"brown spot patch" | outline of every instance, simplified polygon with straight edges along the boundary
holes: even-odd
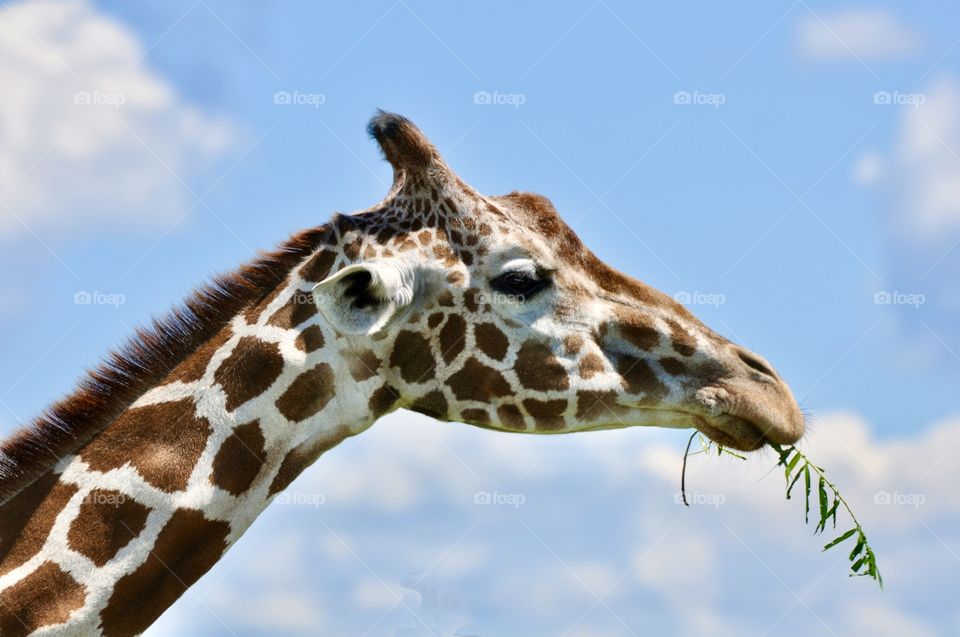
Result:
[[[520,349],[514,368],[521,383],[527,388],[540,391],[557,390],[566,390],[569,385],[569,379],[566,371],[547,345],[537,341],[526,341]]]
[[[656,403],[667,393],[667,389],[657,377],[650,365],[643,359],[628,357],[621,357],[617,363],[617,370],[625,382],[625,387],[628,392],[635,394],[642,394],[644,404]]]
[[[298,376],[276,402],[276,406],[283,416],[292,421],[298,422],[316,414],[325,407],[333,395],[334,377],[330,366],[326,363],[320,363]]]
[[[85,600],[85,594],[83,586],[53,562],[44,562],[32,573],[0,593],[0,635],[7,637],[23,637],[45,626],[51,626],[64,623],[69,617],[71,612],[82,607]]]
[[[320,349],[324,346],[325,342],[322,329],[319,325],[312,325],[301,332],[295,340],[295,345],[301,350],[307,353],[310,353]]]
[[[59,482],[59,476],[49,471],[18,493],[3,505],[0,517],[0,576],[23,564],[40,551],[59,513],[78,490],[75,486]]]
[[[450,364],[465,347],[466,327],[466,321],[460,316],[456,314],[450,314],[439,335],[439,340],[442,357],[447,364]]]
[[[488,402],[494,398],[505,396],[510,394],[512,390],[509,384],[500,372],[485,365],[473,357],[470,357],[459,371],[449,378],[448,384],[458,400],[474,400],[482,402]]]
[[[272,496],[277,493],[283,490],[298,477],[301,472],[309,465],[309,461],[305,457],[304,453],[301,449],[297,448],[288,452],[281,463],[280,467],[269,488],[268,496]]]
[[[497,409],[497,416],[500,423],[504,427],[516,430],[524,430],[526,425],[524,416],[516,404],[508,403],[499,406]]]
[[[562,429],[566,425],[562,416],[566,410],[568,405],[565,399],[550,400],[544,401],[530,398],[523,401],[523,405],[535,422],[535,428],[539,431],[557,431]]]
[[[317,314],[317,308],[312,295],[301,291],[295,291],[288,302],[273,314],[266,324],[286,329],[293,328],[303,323]]]
[[[471,312],[475,312],[479,309],[481,301],[483,297],[481,290],[474,288],[469,288],[464,294],[464,302],[467,309]]]
[[[673,357],[666,357],[659,360],[660,364],[666,372],[674,376],[682,375],[686,370],[686,365],[678,359]]]
[[[147,482],[164,491],[175,492],[186,488],[190,475],[204,449],[211,430],[208,420],[197,416],[192,398],[146,406],[128,410],[81,450],[80,456],[93,470],[103,472],[131,464]]]
[[[254,337],[245,336],[241,338],[230,355],[215,372],[214,379],[223,389],[226,395],[226,410],[232,411],[266,391],[281,374],[284,364],[283,359],[277,346]]]
[[[399,401],[399,394],[394,388],[386,383],[373,392],[368,403],[368,408],[374,418],[378,418],[390,410]]]
[[[620,322],[619,326],[620,332],[626,340],[641,350],[648,351],[659,344],[660,334],[648,317],[634,313],[630,314],[629,321]]]
[[[477,347],[485,354],[492,359],[502,361],[506,355],[509,347],[509,342],[507,337],[495,324],[489,323],[478,323],[474,329],[474,334]]]
[[[473,424],[483,425],[485,426],[490,424],[490,416],[487,410],[472,408],[470,409],[466,409],[461,412],[461,418],[466,422]]]
[[[565,337],[563,341],[564,351],[568,356],[573,356],[578,353],[583,345],[584,341],[582,336],[578,334],[573,334]]]
[[[446,307],[454,307],[455,303],[453,294],[448,290],[443,290],[437,297],[437,302],[439,306]]]
[[[594,352],[590,352],[583,357],[579,363],[578,370],[581,377],[585,379],[590,379],[596,374],[604,372],[606,368],[605,363],[603,358]]]
[[[213,356],[231,337],[233,333],[229,326],[225,326],[218,334],[201,346],[174,369],[165,381],[169,382],[180,381],[185,383],[200,380],[205,372],[209,363]]]
[[[409,408],[414,411],[436,418],[441,419],[447,417],[448,407],[448,403],[442,391],[434,390],[414,401]]]
[[[695,340],[680,324],[673,320],[667,320],[671,330],[671,343],[675,351],[683,356],[691,356],[696,350],[696,344]]]
[[[118,491],[95,489],[87,494],[82,503],[77,517],[70,526],[68,534],[69,545],[74,550],[86,556],[98,567],[102,567],[122,549],[141,533],[145,526],[150,509]]]
[[[362,239],[358,237],[343,246],[343,251],[346,258],[351,261],[357,260],[361,252],[362,243]]]
[[[366,380],[375,376],[381,364],[381,362],[374,352],[370,350],[364,350],[357,352],[350,350],[344,350],[341,354],[347,365],[352,378],[358,382]]]
[[[121,578],[116,584],[109,602],[100,615],[104,637],[132,636],[144,631],[193,584],[217,562],[226,548],[226,540],[230,527],[227,522],[207,520],[201,511],[179,508],[161,531],[145,562],[135,571]]]
[[[398,334],[391,355],[390,366],[399,368],[401,377],[405,381],[409,383],[421,383],[434,377],[435,373],[435,361],[428,342],[422,335],[408,330],[403,330]]]
[[[324,249],[316,253],[302,269],[300,272],[301,277],[309,282],[319,282],[325,279],[328,275],[337,255],[333,251]]]
[[[621,415],[627,413],[628,409],[617,402],[618,394],[613,391],[579,391],[577,395],[578,401],[576,416],[577,420],[593,421],[602,420],[612,421]]]
[[[440,325],[443,322],[444,314],[440,313],[432,313],[428,318],[427,324],[430,329],[434,329]]]
[[[314,462],[322,454],[337,445],[352,434],[347,426],[338,426],[332,431],[324,435],[309,447],[297,447],[286,454],[269,488],[268,496],[272,496],[286,488],[307,467]]]
[[[249,489],[266,460],[264,449],[265,441],[258,420],[250,422],[236,427],[231,434],[224,442],[214,458],[212,467],[211,482],[217,486],[237,496]]]

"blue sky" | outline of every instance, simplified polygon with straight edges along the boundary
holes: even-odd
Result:
[[[722,506],[682,512],[673,501],[682,434],[648,431],[528,440],[430,423],[406,413],[394,416],[313,467],[293,489],[326,496],[322,506],[276,506],[257,524],[217,570],[163,620],[171,634],[359,634],[383,613],[370,635],[461,634],[560,634],[641,553],[639,565],[567,634],[614,634],[641,629],[761,635],[779,616],[776,633],[953,634],[960,618],[941,592],[955,576],[960,540],[951,453],[960,441],[955,389],[960,381],[960,51],[956,8],[947,2],[858,4],[814,2],[641,4],[608,0],[549,4],[391,1],[364,3],[155,2],[29,1],[7,2],[0,11],[0,79],[8,89],[0,111],[0,352],[0,433],[8,432],[70,388],[81,371],[153,314],[162,312],[201,281],[335,212],[363,208],[382,197],[391,176],[363,129],[375,107],[401,112],[420,124],[466,181],[489,195],[520,189],[544,193],[602,259],[687,302],[709,326],[770,358],[815,418],[810,442],[850,484],[889,557],[889,591],[879,597],[824,556],[767,479],[757,487],[770,457],[740,467],[712,460],[702,483],[727,496]],[[470,496],[477,490],[525,495],[521,507],[475,507]],[[460,601],[421,606],[406,588],[423,571],[420,583]],[[924,496],[924,506],[873,505],[879,491]]]

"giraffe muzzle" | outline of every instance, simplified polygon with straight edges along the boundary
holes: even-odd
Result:
[[[804,417],[787,385],[780,378],[772,377],[759,380],[740,377],[723,381],[716,386],[703,389],[697,393],[696,401],[707,410],[707,415],[696,418],[696,427],[710,438],[719,444],[744,451],[751,451],[759,449],[770,443],[781,444],[793,444],[802,437],[804,430]]]

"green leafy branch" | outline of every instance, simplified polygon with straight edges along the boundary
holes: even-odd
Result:
[[[827,543],[822,550],[827,551],[851,539],[855,540],[849,556],[851,575],[873,578],[883,588],[883,580],[877,564],[875,553],[869,542],[860,522],[834,483],[827,478],[823,468],[812,463],[807,456],[793,446],[783,447],[771,443],[771,447],[780,455],[776,466],[784,467],[786,483],[786,498],[790,499],[795,486],[803,479],[805,496],[805,522],[809,525],[814,478],[816,478],[816,511],[819,517],[814,533],[818,535],[824,533],[829,523],[832,529],[836,529],[838,512],[841,506],[846,510],[854,526]],[[681,491],[683,503],[688,506],[685,481],[687,458],[691,455],[711,453],[714,443],[695,430],[688,441],[683,460],[681,479]],[[726,454],[742,460],[747,458],[716,444],[717,456]],[[701,450],[691,453],[692,442],[698,436],[700,440]]]
[[[824,551],[831,549],[852,538],[856,539],[849,556],[851,576],[862,576],[874,579],[882,589],[884,581],[877,565],[875,553],[871,546],[860,522],[834,483],[825,476],[824,469],[811,462],[808,457],[793,446],[784,447],[774,444],[770,445],[779,455],[778,466],[784,467],[786,483],[786,498],[790,499],[794,488],[803,478],[805,495],[805,522],[809,524],[814,477],[816,477],[816,501],[819,520],[815,528],[815,534],[821,534],[826,531],[828,523],[835,529],[837,525],[837,513],[841,506],[845,509],[855,526],[824,545]]]

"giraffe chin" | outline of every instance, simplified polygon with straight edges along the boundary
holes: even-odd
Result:
[[[723,415],[709,419],[699,416],[695,418],[696,428],[714,442],[722,446],[746,452],[759,450],[769,442],[765,435],[759,427],[742,418],[730,415]]]

